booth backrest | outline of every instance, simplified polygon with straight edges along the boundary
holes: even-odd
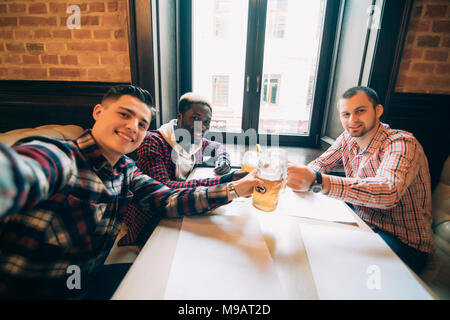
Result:
[[[437,247],[446,253],[450,258],[450,155],[444,164],[439,183],[436,187],[433,192],[432,214],[433,216],[433,226],[435,237]]]
[[[34,128],[29,128],[17,129],[6,132],[0,134],[0,143],[1,143],[7,146],[10,146],[20,139],[31,136],[43,136],[61,139],[75,139],[79,137],[84,130],[82,127],[74,125],[58,125],[47,125],[41,126]]]

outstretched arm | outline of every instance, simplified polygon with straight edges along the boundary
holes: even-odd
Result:
[[[167,217],[172,218],[206,213],[210,210],[227,203],[232,200],[232,196],[227,184],[220,184],[215,186],[186,189],[171,189],[159,182],[143,174],[137,169],[133,173],[132,182],[133,180],[132,191],[134,194],[133,202],[136,206],[138,210],[132,211],[133,216],[127,217],[128,234],[119,241],[119,245],[126,245],[134,243],[141,232],[154,217]],[[256,177],[256,169],[244,178],[234,182],[233,183],[235,191],[238,196],[247,196],[252,193],[254,187],[263,185],[262,181]]]
[[[363,178],[353,177],[341,177],[323,174],[323,188],[322,192],[331,197],[357,205],[375,208],[388,209],[397,205],[414,179],[417,175],[420,164],[425,164],[424,154],[420,146],[415,140],[408,138],[399,138],[389,144],[386,149],[382,160],[375,176]],[[316,177],[311,167],[297,166],[292,166],[288,168],[288,186],[295,190],[302,191],[307,191],[309,187]],[[423,176],[424,184],[427,179]]]
[[[416,176],[419,170],[419,166],[426,163],[425,156],[420,146],[415,140],[408,138],[399,138],[389,144],[385,151],[384,155],[376,174],[374,177],[360,178],[345,178],[334,176],[328,176],[324,179],[328,185],[328,196],[339,199],[358,205],[376,208],[387,209],[395,207],[407,190]],[[421,177],[424,179],[423,183],[425,183],[425,177]]]
[[[326,173],[330,172],[334,169],[343,166],[342,159],[342,148],[346,147],[343,141],[345,136],[341,134],[331,146],[321,155],[316,159],[307,165],[314,170]]]
[[[75,167],[71,157],[71,152],[65,145],[52,139],[41,138],[16,147],[10,148],[0,144],[0,216],[16,212],[24,208],[31,208],[41,201],[46,199],[62,187],[73,173]]]

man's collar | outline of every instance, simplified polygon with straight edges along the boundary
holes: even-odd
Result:
[[[376,133],[372,139],[367,147],[366,146],[365,152],[373,154],[379,147],[383,140],[385,130],[388,128],[389,128],[389,126],[380,122]]]
[[[383,140],[384,132],[389,126],[386,124],[379,122],[379,125],[375,134],[371,140],[368,145],[364,150],[360,150],[359,146],[356,140],[356,138],[350,136],[349,144],[351,149],[355,154],[360,153],[374,153],[378,148],[380,144]]]

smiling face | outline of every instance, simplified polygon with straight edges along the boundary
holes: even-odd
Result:
[[[191,136],[191,142],[194,143],[194,128],[195,122],[200,122],[202,130],[202,137],[208,129],[209,131],[212,114],[211,110],[208,106],[201,104],[192,104],[190,108],[187,110],[183,114],[179,112],[177,116],[178,122],[178,127],[188,130]]]
[[[94,107],[93,116],[96,121],[92,129],[92,134],[97,144],[105,157],[113,167],[121,156],[134,151],[141,143],[149,126],[151,119],[151,113],[149,107],[142,101],[130,95],[124,95],[116,99],[108,99],[99,104]]]
[[[350,98],[340,98],[339,104],[340,120],[345,130],[352,136],[358,138],[372,138],[378,128],[379,120],[383,112],[383,108],[381,103],[374,107],[372,102],[365,93],[361,92]]]

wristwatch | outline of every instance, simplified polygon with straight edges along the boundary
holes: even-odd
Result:
[[[239,196],[236,191],[234,186],[233,183],[228,183],[227,185],[227,189],[229,193],[232,200],[239,197]]]
[[[320,172],[316,171],[315,172],[316,178],[315,180],[311,185],[308,191],[310,192],[317,193],[321,192],[323,188],[322,181],[322,176]]]

